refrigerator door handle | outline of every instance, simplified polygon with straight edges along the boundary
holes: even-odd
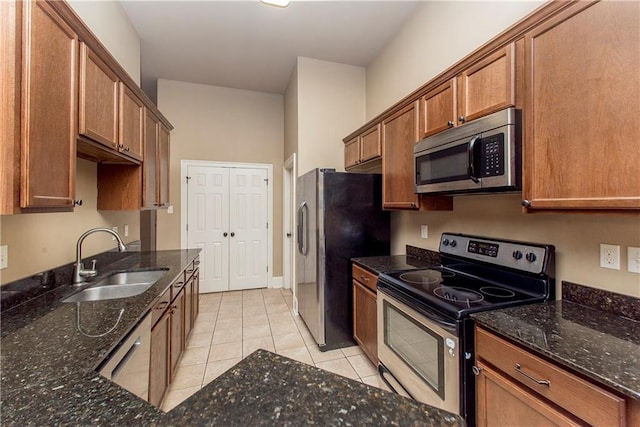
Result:
[[[306,255],[308,251],[306,247],[306,241],[307,237],[306,234],[305,219],[304,210],[308,209],[306,202],[302,202],[298,208],[298,215],[297,238],[297,243],[299,254]]]

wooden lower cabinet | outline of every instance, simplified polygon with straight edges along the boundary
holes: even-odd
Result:
[[[352,266],[353,288],[353,334],[356,341],[373,364],[377,366],[378,362],[377,347],[377,275],[355,264]]]
[[[525,419],[528,426],[557,425],[566,426],[581,425],[604,426],[631,426],[637,419],[637,405],[614,392],[607,389],[531,352],[484,329],[476,327],[476,367],[478,372],[476,383],[477,426],[506,426],[521,425]]]
[[[151,334],[151,347],[149,397],[149,403],[159,407],[162,403],[165,393],[174,377],[178,362],[185,348],[186,342],[195,322],[199,309],[198,299],[199,289],[199,269],[193,270],[193,263],[191,269],[192,274],[184,287],[183,282],[186,273],[183,271],[181,275],[159,298],[152,309],[152,319],[154,323]]]
[[[171,305],[171,332],[170,349],[171,371],[171,379],[173,380],[178,361],[184,349],[185,316],[185,294],[184,289],[181,289]]]
[[[167,309],[158,322],[152,327],[151,338],[151,346],[149,386],[149,402],[154,405],[160,407],[165,393],[169,385],[169,351],[171,324],[171,312]]]
[[[353,318],[354,338],[360,346],[365,354],[371,361],[374,365],[378,365],[377,348],[377,298],[376,294],[355,280],[353,282]]]

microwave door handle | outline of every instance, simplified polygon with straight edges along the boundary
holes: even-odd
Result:
[[[475,183],[479,183],[479,179],[476,174],[476,167],[475,155],[474,150],[475,152],[475,146],[476,142],[480,139],[480,136],[476,136],[469,142],[467,150],[468,156],[468,174],[470,179]]]

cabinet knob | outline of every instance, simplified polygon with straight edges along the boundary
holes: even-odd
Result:
[[[81,199],[77,200],[74,200],[73,203],[74,206],[82,206],[83,204],[83,200]]]
[[[448,121],[447,124],[448,127],[452,127],[454,126],[454,122],[452,121]]]
[[[459,116],[458,119],[461,123],[464,123],[466,120],[467,119],[463,116]]]
[[[123,144],[119,144],[118,147],[119,149],[123,149],[124,147],[124,145]]]
[[[130,151],[130,148],[129,147],[125,147],[124,150],[124,151],[128,151],[126,152]]]
[[[529,207],[531,206],[531,202],[530,201],[525,199],[521,203],[523,207]]]
[[[234,237],[235,235],[234,231],[233,233],[232,231],[230,234],[231,237]]]
[[[472,367],[472,371],[477,377],[482,372],[482,368],[481,367],[474,366]]]
[[[227,237],[228,235],[227,231],[226,233],[225,231],[223,234],[223,237]]]

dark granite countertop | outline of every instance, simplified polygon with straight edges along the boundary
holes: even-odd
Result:
[[[542,304],[536,304],[478,313],[472,316],[479,324],[524,346],[584,376],[633,398],[640,399],[640,322],[588,307],[568,301],[552,301]]]
[[[100,275],[122,270],[167,268],[167,273],[145,293],[135,297],[97,302],[62,303],[61,299],[76,291],[71,285],[61,285],[0,314],[2,333],[0,361],[0,425],[54,425],[305,425],[311,423],[322,425],[462,425],[463,421],[457,416],[370,386],[264,351],[257,351],[168,413],[164,412],[111,382],[95,371],[96,367],[143,317],[160,295],[181,273],[198,254],[198,249],[134,253],[100,269]],[[122,309],[122,317],[112,332],[97,338],[88,337],[108,331],[117,320]]]
[[[352,262],[357,264],[372,272],[377,274],[398,271],[410,270],[428,268],[438,264],[436,261],[428,261],[405,255],[391,255],[389,256],[382,256],[362,257],[352,258]]]

